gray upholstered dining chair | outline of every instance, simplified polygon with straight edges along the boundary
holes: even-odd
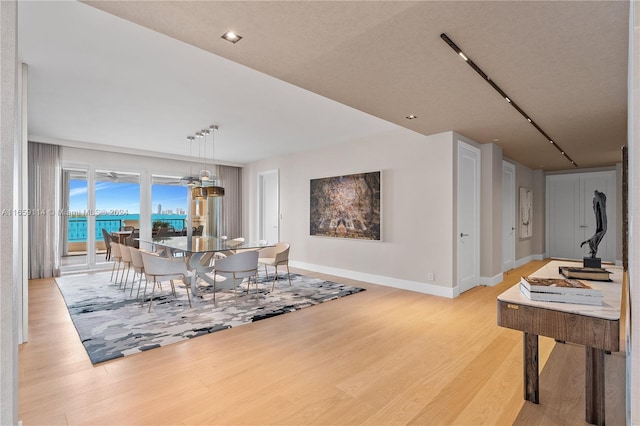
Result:
[[[134,229],[129,236],[125,238],[125,244],[130,247],[140,248],[139,247],[139,243],[140,231],[136,229]]]
[[[272,266],[275,268],[272,286],[272,291],[274,290],[275,282],[279,279],[278,274],[278,266],[282,265],[286,266],[289,285],[291,285],[290,274],[288,266],[290,244],[285,242],[280,242],[272,247],[268,247],[259,250],[259,264],[264,265],[266,275],[268,280],[268,275],[267,266]]]
[[[148,282],[151,278],[153,282],[151,297],[149,301],[149,305],[148,312],[150,312],[156,285],[163,280],[169,280],[171,284],[172,294],[177,298],[175,287],[174,280],[180,280],[184,283],[189,303],[189,307],[192,307],[190,297],[190,289],[187,283],[191,273],[187,270],[187,266],[185,262],[162,257],[142,251],[140,252],[143,261],[146,280],[141,305],[144,306]]]
[[[105,228],[102,228],[103,239],[106,250],[106,260],[108,261],[110,260],[111,252],[111,243],[112,239],[110,234],[109,234]]]
[[[213,275],[213,300],[215,303],[216,293],[216,284],[219,278],[229,279],[232,280],[234,295],[234,300],[236,300],[236,288],[243,282],[245,278],[249,278],[248,291],[251,283],[251,278],[257,278],[258,260],[258,251],[250,251],[232,255],[215,260]],[[258,289],[256,284],[256,295]]]

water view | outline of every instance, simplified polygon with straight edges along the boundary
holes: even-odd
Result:
[[[103,241],[102,229],[104,228],[110,234],[113,232],[118,231],[124,226],[131,225],[139,229],[139,214],[129,214],[125,215],[96,215],[95,241]],[[68,220],[68,228],[67,237],[69,242],[82,242],[87,240],[87,216],[81,216],[73,217],[71,215]],[[184,229],[186,225],[186,214],[152,214],[152,224],[159,222],[163,222],[173,227],[176,231],[180,231]]]
[[[140,187],[137,182],[97,181],[95,185],[95,199],[96,211],[87,211],[88,197],[88,187],[86,179],[70,179],[69,188],[68,210],[65,214],[68,218],[67,241],[71,243],[87,241],[88,217],[95,216],[95,241],[103,241],[103,227],[109,234],[119,230],[124,226],[132,226],[139,229],[140,217]],[[186,225],[187,188],[183,186],[160,184],[152,184],[152,211],[151,220],[153,228],[161,222],[164,227],[171,226],[177,231],[184,230]],[[119,173],[121,180],[123,174]]]

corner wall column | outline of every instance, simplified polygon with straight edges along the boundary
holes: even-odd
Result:
[[[18,321],[20,309],[18,290],[21,291],[22,281],[16,276],[16,272],[21,270],[22,263],[19,250],[14,249],[18,221],[12,213],[16,205],[16,154],[20,141],[16,134],[17,107],[16,103],[17,73],[17,1],[0,1],[0,156],[0,206],[5,213],[0,218],[0,234],[3,242],[13,241],[13,244],[0,244],[0,319],[0,397],[0,425],[18,424]]]

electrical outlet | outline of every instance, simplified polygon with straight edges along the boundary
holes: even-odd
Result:
[[[434,274],[433,272],[429,272],[427,275],[427,280],[430,281],[434,281],[435,279]]]

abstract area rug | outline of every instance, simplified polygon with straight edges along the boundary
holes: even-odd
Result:
[[[180,281],[176,281],[177,298],[172,295],[169,282],[162,283],[162,290],[156,289],[151,312],[147,312],[151,282],[147,294],[147,301],[143,308],[136,298],[137,286],[130,297],[131,277],[126,292],[110,281],[111,272],[103,272],[95,274],[70,275],[55,278],[81,340],[93,364],[163,346],[184,340],[287,313],[359,292],[364,289],[292,273],[290,287],[284,274],[276,285],[275,290],[271,293],[271,280],[265,282],[263,275],[259,281],[257,297],[255,287],[251,285],[251,293],[247,295],[245,282],[237,291],[237,299],[234,303],[233,290],[217,290],[216,295],[216,304],[213,303],[211,289],[201,285],[199,297],[191,297],[192,308],[189,307],[184,285]]]

